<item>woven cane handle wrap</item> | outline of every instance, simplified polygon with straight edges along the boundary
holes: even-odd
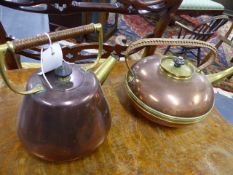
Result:
[[[181,39],[173,39],[155,38],[151,38],[147,39],[142,39],[134,42],[127,48],[126,52],[125,61],[127,66],[131,73],[132,73],[132,71],[129,66],[128,63],[128,58],[131,53],[136,49],[143,47],[155,45],[163,45],[182,46],[197,47],[208,48],[213,53],[214,57],[209,57],[211,58],[204,63],[204,64],[199,67],[199,69],[203,69],[209,65],[214,61],[217,56],[217,49],[212,45],[206,42],[197,40]]]
[[[88,24],[90,25],[86,25],[70,29],[49,33],[49,35],[51,39],[53,42],[61,40],[70,38],[89,33],[94,32],[96,29],[95,24]],[[45,35],[41,35],[39,36],[33,37],[25,39],[13,41],[14,48],[15,52],[29,48],[40,45],[48,43],[48,37]]]

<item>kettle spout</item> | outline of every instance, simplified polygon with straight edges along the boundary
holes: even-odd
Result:
[[[212,83],[216,82],[226,77],[231,75],[232,73],[233,75],[233,66],[223,71],[216,73],[207,75],[208,80]]]
[[[97,75],[96,76],[102,85],[106,79],[111,71],[113,67],[117,61],[117,57],[116,59],[115,57],[111,55],[112,56],[109,56],[107,60],[98,67],[98,69],[97,69],[93,72]]]

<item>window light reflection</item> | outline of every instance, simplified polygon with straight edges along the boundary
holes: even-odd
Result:
[[[158,102],[160,101],[157,99],[157,98],[150,94],[149,96],[153,101]]]
[[[170,94],[167,94],[167,97],[171,100],[174,105],[179,105],[179,103],[178,99],[174,96]]]

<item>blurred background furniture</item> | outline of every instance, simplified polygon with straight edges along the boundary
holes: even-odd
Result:
[[[230,34],[233,29],[233,22],[232,24],[225,36],[220,34],[219,36],[220,42],[220,44],[223,42],[227,44],[232,47],[233,45],[233,36],[230,37],[232,38],[228,38]]]
[[[222,26],[228,21],[228,17],[225,15],[220,15],[218,16],[210,17],[209,19],[194,27],[183,24],[177,21],[175,21],[175,26],[176,24],[179,28],[177,38],[183,39],[187,39],[198,40],[206,41]],[[196,57],[197,61],[197,65],[198,67],[202,64],[203,64],[201,57],[201,48],[196,48],[182,46],[178,47],[175,47],[175,49],[171,49],[171,46],[168,46],[165,51],[164,54],[168,54],[166,53],[170,51],[174,54],[176,54],[185,56],[189,53],[190,53]],[[206,60],[205,58],[204,61]]]
[[[24,11],[40,13],[45,13],[51,15],[71,15],[89,12],[104,12],[109,13],[109,12],[125,14],[131,15],[136,14],[152,13],[161,17],[161,21],[164,21],[157,27],[161,27],[161,29],[155,29],[158,36],[161,34],[167,24],[170,20],[171,16],[173,16],[180,4],[181,4],[182,0],[135,0],[131,1],[127,0],[118,0],[115,2],[110,2],[109,0],[89,1],[91,0],[81,1],[75,1],[70,0],[64,1],[54,0],[56,1],[42,0],[37,1],[29,0],[1,0],[0,5]],[[87,20],[88,24],[90,22],[85,15],[79,15],[79,20],[76,26],[79,25],[84,25]],[[100,16],[103,22],[106,20],[106,14]],[[61,21],[66,25],[67,25],[66,21]],[[74,27],[72,23],[69,27]],[[88,15],[89,19],[92,15]],[[69,20],[68,16],[66,19]],[[91,22],[96,22],[95,20]]]
[[[231,36],[230,35],[233,29],[233,23],[231,23],[231,25],[229,29],[226,33],[225,35],[219,34],[219,39],[220,39],[218,43],[217,43],[215,47],[218,48],[223,42],[227,44],[232,47],[233,45],[233,36]],[[230,36],[230,39],[229,37]]]
[[[103,25],[104,31],[104,40],[106,40],[114,33],[117,28],[118,20],[118,16],[119,16],[116,12],[114,15],[112,14],[115,18],[113,23],[112,24],[108,23],[109,16],[109,12],[81,12],[79,13],[63,15],[50,14],[48,15],[49,19],[50,31],[53,31],[68,28],[84,25],[91,23],[100,23]],[[82,2],[86,2],[91,3],[89,2],[107,3],[111,3],[111,0],[82,0]],[[98,36],[91,34],[87,36],[89,37],[87,39],[96,41]]]
[[[231,0],[212,0],[218,3],[220,3],[225,7],[224,11],[224,15],[225,14],[229,16],[233,16],[233,1]]]
[[[183,0],[183,1],[178,9],[177,14],[184,14],[193,16],[204,15],[202,14],[209,15],[219,15],[223,14],[224,10],[224,6],[221,3],[210,0]]]
[[[136,0],[132,1],[118,0],[115,2],[82,2],[68,0],[66,1],[56,1],[41,0],[37,1],[27,0],[1,0],[0,5],[1,5],[15,9],[19,10],[39,13],[57,15],[72,15],[79,14],[82,12],[103,12],[110,13],[108,12],[127,14],[129,15],[145,13],[152,13],[159,16],[159,20],[154,29],[153,36],[156,37],[161,37],[166,28],[169,23],[170,19],[174,16],[177,9],[182,1],[183,0],[149,0],[151,1],[145,0]],[[151,47],[147,49],[147,55],[151,54],[155,51],[155,47]],[[76,24],[79,25],[84,23],[81,22]]]
[[[232,49],[233,47],[233,37],[232,35],[229,39],[229,36],[233,29],[233,24],[232,22],[231,26],[228,31],[225,35],[225,36],[220,34],[219,37],[220,40],[218,44],[220,45],[224,42],[225,43],[231,47]],[[233,63],[233,54],[231,58],[231,63]],[[227,78],[230,79],[233,77],[233,75],[232,75]],[[218,45],[216,46],[219,47]]]
[[[217,49],[224,43],[231,47],[232,49],[233,47],[233,36],[231,35],[233,30],[233,22],[231,22],[231,24],[229,28],[225,34],[218,34],[218,37],[219,41],[215,44],[215,46]],[[204,61],[208,60],[210,58],[211,54],[209,53],[204,59]],[[230,62],[233,63],[233,55],[231,55],[231,57]],[[227,78],[230,79],[233,77],[232,75]]]

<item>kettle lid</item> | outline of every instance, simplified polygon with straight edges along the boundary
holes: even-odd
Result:
[[[162,59],[161,60],[160,67],[164,72],[168,74],[168,76],[172,77],[176,79],[187,79],[191,78],[194,72],[194,68],[192,64],[185,60],[184,59],[183,57],[179,56],[180,57],[172,56],[168,56],[170,57],[165,57]]]
[[[54,91],[67,91],[72,90],[77,88],[81,88],[83,83],[87,76],[88,71],[83,71],[81,67],[78,65],[71,65],[65,64],[63,63],[60,67],[52,71],[45,73],[45,77],[37,73],[33,74],[27,83],[28,85],[27,89],[30,89],[38,84],[43,86],[45,91],[51,93]]]

